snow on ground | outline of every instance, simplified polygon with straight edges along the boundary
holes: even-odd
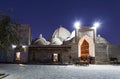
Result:
[[[0,64],[0,73],[4,73],[4,72],[10,75],[4,78],[5,79],[120,79],[120,66],[106,65],[95,65],[83,66],[67,65],[24,65],[20,64],[22,65],[12,64]]]

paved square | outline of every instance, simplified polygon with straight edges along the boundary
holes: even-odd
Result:
[[[9,64],[0,64],[0,73],[6,73],[10,75],[4,78],[5,79],[120,79],[120,66],[106,65],[96,65],[82,66],[66,65],[25,65]]]

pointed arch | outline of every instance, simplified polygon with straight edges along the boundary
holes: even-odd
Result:
[[[81,48],[82,44],[86,41],[87,42],[89,47],[88,46],[89,56],[94,57],[95,57],[95,47],[94,42],[92,38],[86,35],[84,36],[79,40],[78,45],[78,57],[81,57]]]

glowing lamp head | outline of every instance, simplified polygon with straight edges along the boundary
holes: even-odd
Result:
[[[74,28],[77,29],[79,29],[81,25],[79,21],[76,21],[74,24]]]
[[[24,45],[22,45],[22,48],[26,48],[26,46]]]
[[[95,22],[93,25],[93,29],[94,28],[96,29],[100,27],[100,23],[99,22]]]
[[[12,45],[12,47],[13,49],[17,47],[16,45]]]

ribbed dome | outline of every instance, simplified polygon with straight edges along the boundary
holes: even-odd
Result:
[[[109,42],[107,40],[99,35],[98,36],[97,38],[96,36],[96,43],[102,43],[107,44]]]
[[[49,45],[50,43],[51,42],[47,41],[46,40],[43,36],[42,38],[42,34],[41,33],[39,37],[34,43],[34,44],[39,45]]]
[[[66,40],[70,35],[70,32],[65,28],[61,26],[59,28],[55,30],[52,36],[53,39],[54,37],[58,38],[62,41]]]

